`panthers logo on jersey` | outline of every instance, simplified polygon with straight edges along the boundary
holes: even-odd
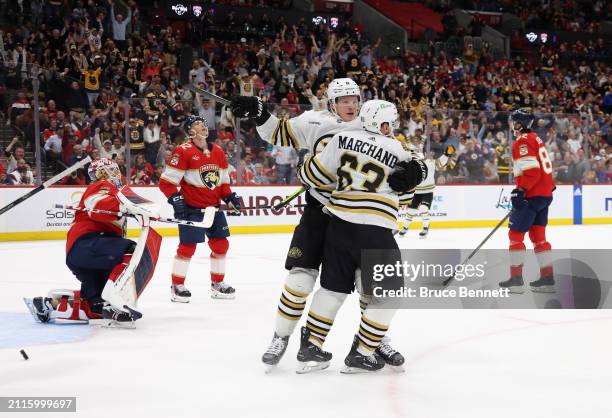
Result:
[[[207,164],[200,167],[200,176],[203,183],[208,189],[214,190],[218,186],[220,181],[219,168],[216,164]]]

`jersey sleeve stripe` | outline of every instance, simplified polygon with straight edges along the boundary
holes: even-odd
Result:
[[[397,217],[381,209],[371,207],[363,206],[347,206],[335,203],[330,202],[327,206],[338,211],[347,212],[361,214],[366,214],[379,216],[384,218],[393,222],[397,222]]]
[[[228,169],[220,169],[220,184],[230,184],[230,180],[229,171]]]
[[[287,137],[286,126],[286,122],[287,122],[284,118],[281,122],[280,130],[281,136],[281,146],[286,147],[290,146],[289,145],[289,141]]]
[[[336,176],[335,176],[325,169],[316,158],[314,158],[311,160],[316,168],[320,174],[328,180],[326,183],[334,183],[336,180]]]
[[[291,121],[287,119],[286,126],[287,134],[289,138],[291,141],[292,145],[295,149],[299,149],[300,145],[300,143],[298,139],[295,135],[291,127]]]
[[[272,135],[272,139],[271,143],[278,146],[279,139],[278,135],[279,131],[280,126],[281,128],[282,120],[279,120],[277,123]]]
[[[515,161],[514,172],[516,176],[520,175],[525,171],[530,169],[539,168],[540,166],[538,161],[536,157],[532,156],[527,156],[529,157],[524,157],[519,159]]]
[[[358,202],[373,202],[381,204],[389,207],[394,210],[397,210],[398,206],[394,200],[388,199],[382,196],[378,196],[374,194],[360,194],[338,193],[334,193],[332,197],[334,199],[340,199]]]
[[[167,166],[165,170],[162,174],[161,178],[173,184],[178,185],[183,177],[185,173],[185,171],[169,166]]]
[[[311,181],[315,186],[320,187],[324,187],[327,182],[326,182],[324,177],[322,178],[317,177],[311,168],[312,160],[313,162],[313,157],[310,157],[304,164],[304,170],[307,180]]]
[[[85,208],[90,210],[95,209],[96,205],[110,195],[101,193],[95,193],[88,197],[84,200],[84,204]]]

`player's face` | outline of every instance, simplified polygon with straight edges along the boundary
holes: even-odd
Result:
[[[335,107],[338,115],[343,121],[348,122],[352,121],[357,117],[358,113],[359,104],[359,100],[357,96],[344,96],[336,99],[336,103]]]
[[[208,128],[205,124],[201,122],[197,122],[191,126],[192,140],[196,146],[201,147],[199,148],[204,148],[206,144],[206,139],[208,136]]]

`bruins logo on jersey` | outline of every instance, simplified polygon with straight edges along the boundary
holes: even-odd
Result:
[[[301,257],[303,253],[301,249],[297,247],[291,247],[289,251],[288,252],[288,257],[291,258],[296,258],[296,259]]]
[[[207,164],[200,167],[200,176],[203,183],[208,189],[214,190],[218,186],[220,181],[219,168],[217,165],[211,164]]]

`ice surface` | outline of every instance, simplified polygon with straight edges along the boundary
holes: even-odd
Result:
[[[63,327],[34,324],[20,298],[46,294],[51,288],[76,288],[78,284],[64,265],[64,241],[1,243],[0,248],[0,396],[77,396],[77,413],[66,416],[101,417],[345,417],[349,418],[372,417],[545,417],[611,416],[612,367],[610,357],[612,314],[608,311],[514,311],[401,310],[396,316],[389,331],[394,346],[406,356],[406,373],[399,374],[386,370],[374,375],[343,375],[339,373],[358,325],[359,311],[356,296],[348,298],[325,345],[334,355],[330,369],[310,375],[295,375],[298,332],[292,337],[285,357],[273,374],[265,375],[259,358],[272,338],[276,306],[285,274],[283,263],[290,234],[232,236],[226,278],[238,291],[236,300],[211,300],[209,294],[208,247],[200,246],[189,271],[187,284],[194,296],[188,305],[169,302],[169,276],[177,238],[165,238],[157,270],[139,305],[144,315],[136,330],[100,329],[84,326]],[[554,248],[611,248],[612,225],[550,227],[547,234]],[[399,241],[403,248],[474,248],[490,229],[431,229],[428,240],[419,240],[415,230]],[[507,248],[507,230],[502,228],[485,248]],[[25,362],[18,349],[25,348],[31,359]]]

